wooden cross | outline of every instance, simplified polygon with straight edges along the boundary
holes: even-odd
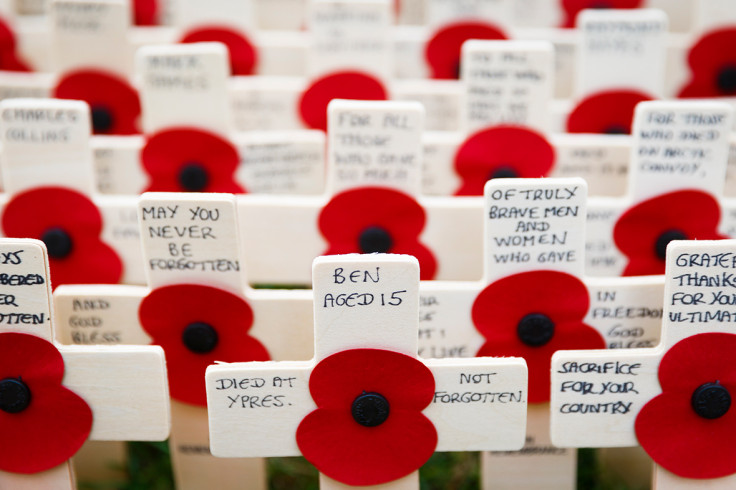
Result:
[[[170,422],[166,369],[163,350],[156,346],[79,347],[54,344],[51,299],[51,289],[47,252],[42,242],[24,239],[0,239],[2,305],[0,305],[0,346],[17,345],[23,356],[37,357],[37,366],[52,371],[61,367],[64,378],[47,380],[23,367],[14,364],[2,366],[0,376],[0,416],[6,447],[12,447],[22,455],[20,461],[6,452],[0,460],[0,487],[18,489],[48,488],[58,490],[75,488],[68,459],[88,436],[92,440],[165,440],[169,434]],[[16,427],[19,423],[29,431],[27,420],[31,416],[37,418],[35,426],[40,433],[23,435]],[[54,382],[76,394],[56,394]],[[91,433],[83,412],[91,408]],[[62,427],[56,426],[59,420],[67,420]],[[56,441],[46,446],[43,440]],[[20,419],[25,411],[28,417]],[[20,434],[22,440],[13,440]]]
[[[239,198],[240,233],[244,248],[249,251],[245,264],[251,282],[265,284],[309,284],[309,265],[313,258],[340,244],[344,246],[341,251],[387,251],[368,246],[360,248],[359,235],[369,227],[386,227],[393,222],[392,216],[406,216],[408,228],[403,223],[399,228],[407,230],[414,235],[387,237],[401,249],[389,247],[387,252],[406,251],[413,254],[422,246],[429,250],[436,263],[435,275],[428,260],[423,263],[423,278],[476,279],[481,274],[477,267],[481,253],[481,207],[471,200],[429,199],[418,198],[421,155],[420,139],[424,111],[418,103],[404,102],[332,101],[329,111],[327,196],[282,198],[246,195]],[[349,216],[337,219],[325,218],[324,209],[339,213],[340,205],[333,200],[352,191],[356,196],[367,195],[361,193],[367,189],[378,189],[381,193],[394,195],[395,190],[407,195],[391,202],[404,202],[402,209],[415,209],[403,215],[392,212],[380,217],[369,209],[379,202],[355,198],[351,208],[342,207]],[[339,225],[339,221],[355,223],[348,227]],[[459,232],[448,235],[448,228]],[[327,227],[333,236],[324,235]],[[426,212],[426,225],[422,216]]]
[[[59,266],[59,274],[50,279],[55,286],[67,282],[120,282],[132,284],[144,284],[142,260],[140,252],[134,197],[109,198],[95,194],[90,137],[90,109],[84,102],[43,99],[13,99],[0,102],[0,116],[2,120],[2,166],[7,197],[2,214],[4,234],[21,238],[47,239],[52,257],[52,268]],[[100,275],[100,264],[105,264],[110,267]],[[95,221],[101,222],[101,230],[96,229]]]
[[[172,433],[170,441],[174,472],[178,488],[195,489],[214,482],[221,488],[241,488],[245,481],[254,489],[265,488],[265,468],[262,460],[245,461],[215,459],[210,455],[202,379],[196,375],[187,376],[181,361],[174,361],[188,356],[188,363],[199,363],[197,354],[180,341],[166,343],[150,324],[161,321],[176,304],[196,301],[186,295],[207,294],[213,303],[201,305],[200,312],[208,318],[215,307],[220,310],[235,302],[243,304],[235,317],[242,316],[242,309],[252,311],[252,325],[236,325],[242,332],[229,330],[221,321],[213,324],[218,345],[239,345],[247,339],[264,347],[271,360],[304,360],[312,356],[312,291],[253,290],[246,284],[238,238],[235,197],[227,194],[147,193],[140,198],[138,205],[145,267],[149,288],[122,286],[77,286],[57,289],[55,297],[61,342],[78,344],[161,343],[167,351],[172,387]],[[234,355],[226,350],[203,351],[202,356],[212,356],[212,362]],[[162,306],[159,297],[178,288],[188,290]],[[190,323],[171,326],[184,332]],[[182,383],[193,386],[192,390],[182,389]]]
[[[654,265],[659,265],[659,269],[646,269],[649,274],[662,273],[664,246],[656,246],[657,237],[647,239],[637,231],[631,231],[638,221],[650,219],[674,228],[662,229],[661,233],[685,227],[693,228],[693,223],[710,223],[694,230],[679,230],[690,238],[714,238],[717,231],[718,207],[722,196],[733,116],[733,110],[728,104],[712,101],[653,101],[642,103],[636,108],[629,178],[629,194],[621,199],[591,200],[589,204],[586,273],[596,276],[610,276],[623,274],[633,259],[640,262],[644,259]],[[694,203],[683,209],[695,206],[714,208],[707,212],[708,218],[688,220],[684,214],[680,224],[674,216],[668,218],[665,211],[672,208],[673,201]],[[642,204],[656,205],[663,202],[659,217],[651,218],[642,213]],[[645,238],[652,243],[641,245],[641,252],[634,254],[630,249]],[[734,219],[725,212],[721,217],[720,230],[730,225],[726,218]],[[628,212],[630,223],[621,228],[621,216]],[[629,250],[620,249],[623,243]],[[717,204],[705,206],[714,200]]]
[[[303,454],[320,469],[322,488],[344,488],[348,485],[378,485],[382,488],[418,488],[417,470],[433,451],[504,449],[518,449],[523,443],[526,402],[526,367],[519,358],[483,358],[456,360],[420,360],[417,355],[419,263],[408,255],[352,255],[318,257],[314,263],[315,329],[315,359],[306,362],[226,363],[208,367],[206,377],[212,454],[223,457],[292,456]],[[327,402],[324,396],[338,397],[340,402]]]
[[[729,422],[734,414],[729,411],[733,364],[729,347],[733,336],[728,278],[733,268],[734,240],[716,241],[675,241],[668,246],[664,306],[662,343],[654,348],[616,351],[558,352],[552,360],[552,441],[560,447],[623,447],[641,444],[657,463],[654,482],[657,488],[731,488],[736,480],[727,461],[733,461],[726,443],[719,441],[719,436],[730,434]]]

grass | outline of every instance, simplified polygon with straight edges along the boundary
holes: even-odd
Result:
[[[168,444],[164,442],[158,443],[129,443],[129,460],[126,470],[128,477],[126,482],[80,482],[80,490],[169,490],[174,488]],[[480,484],[479,453],[435,453],[420,470],[421,490],[439,490],[443,489],[466,490],[478,490]],[[269,489],[274,490],[318,490],[318,475],[314,467],[302,458],[269,458],[268,463]],[[582,490],[634,490],[612,475],[602,471],[596,457],[596,452],[591,449],[583,449],[579,451],[578,468],[578,488]]]

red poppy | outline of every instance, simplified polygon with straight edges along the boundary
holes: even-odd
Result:
[[[79,70],[68,73],[59,81],[54,90],[54,97],[61,99],[81,100],[86,102],[90,107],[94,134],[121,135],[139,134],[138,123],[141,112],[141,107],[137,92],[125,79],[113,74],[96,70]]]
[[[707,193],[695,190],[685,190],[666,194],[644,201],[629,209],[618,219],[613,232],[614,241],[619,250],[628,257],[629,261],[623,273],[624,276],[656,275],[664,274],[667,243],[673,240],[711,240],[728,238],[717,231],[721,213],[719,204],[715,198]]]
[[[436,32],[428,42],[425,49],[425,58],[431,72],[431,78],[438,79],[460,79],[461,49],[464,42],[471,39],[482,40],[504,40],[508,37],[496,27],[485,22],[471,21],[464,21],[445,25]]]
[[[204,379],[205,369],[216,361],[231,362],[266,361],[270,359],[268,352],[258,340],[247,334],[253,323],[253,312],[249,305],[240,297],[218,288],[188,284],[181,284],[158,288],[150,292],[142,301],[138,313],[141,325],[152,338],[152,344],[159,345],[164,349],[167,361],[170,392],[174,399],[194,405],[206,406],[206,396]]]
[[[424,228],[426,220],[425,210],[411,196],[395,190],[377,187],[367,187],[346,191],[336,195],[323,209],[319,217],[319,229],[329,243],[329,248],[323,255],[331,255],[353,253],[388,253],[413,255],[419,260],[422,280],[429,280],[434,277],[437,267],[436,260],[431,251],[419,242],[419,236]]]
[[[736,447],[733,443],[736,432],[736,410],[730,410],[731,393],[736,393],[736,363],[732,354],[736,348],[736,335],[724,333],[702,333],[682,340],[669,349],[660,362],[658,374],[662,393],[651,400],[640,410],[635,422],[635,430],[640,444],[655,462],[667,470],[683,478],[707,479],[724,477],[736,473]]]
[[[170,192],[211,192],[244,193],[244,189],[234,181],[235,173],[240,161],[238,150],[228,141],[213,133],[193,128],[175,128],[164,130],[149,136],[141,153],[142,165],[152,179],[147,191]]]
[[[691,71],[691,78],[687,85],[681,90],[679,97],[686,98],[721,97],[736,97],[736,55],[733,50],[736,45],[736,30],[730,27],[710,32],[703,36],[691,49],[688,57],[688,61]]]
[[[3,442],[0,446],[0,470],[13,473],[32,474],[50,469],[66,461],[73,456],[87,439],[92,427],[93,417],[91,409],[83,399],[62,385],[64,374],[64,359],[55,346],[40,337],[19,333],[0,333],[0,430]]]
[[[561,272],[544,270],[521,273],[505,277],[487,286],[477,297],[472,308],[472,319],[477,329],[487,340],[476,356],[497,356],[523,357],[527,362],[529,373],[529,403],[540,403],[550,401],[550,368],[552,355],[558,350],[601,349],[606,347],[603,337],[594,329],[583,322],[589,307],[589,294],[585,285],[577,277]]]
[[[223,26],[203,26],[187,32],[181,40],[182,43],[219,42],[226,46],[228,50],[231,70],[231,75],[250,75],[254,73],[258,60],[258,54],[256,48],[242,32]]]
[[[158,14],[159,6],[157,0],[133,0],[134,16],[134,24],[140,26],[153,26],[158,24]]]
[[[633,9],[641,7],[643,2],[642,0],[562,0],[562,7],[565,13],[565,20],[562,27],[571,28],[575,27],[576,23],[576,18],[579,12],[585,9]]]
[[[369,74],[353,71],[345,71],[331,73],[312,82],[300,97],[299,104],[299,111],[302,121],[308,128],[315,129],[327,130],[327,107],[330,101],[334,99],[363,100],[388,100],[388,93],[382,82]]]
[[[466,139],[455,155],[455,169],[463,181],[456,195],[482,196],[485,183],[492,178],[514,177],[533,178],[543,177],[548,174],[555,162],[555,150],[541,134],[526,128],[511,126],[497,126],[477,132]]]
[[[7,71],[28,72],[32,69],[22,60],[18,58],[16,40],[14,32],[7,23],[0,19],[0,70]]]
[[[431,421],[420,412],[432,402],[435,384],[431,371],[417,359],[392,351],[372,349],[355,349],[337,353],[321,361],[312,371],[309,383],[311,395],[318,408],[304,418],[297,429],[296,437],[301,453],[325,475],[344,484],[357,486],[376,485],[390,482],[414,472],[429,459],[437,446],[437,432]]]
[[[124,265],[114,250],[100,240],[103,224],[101,215],[95,204],[82,194],[72,190],[58,187],[42,187],[29,190],[15,195],[6,206],[2,218],[2,227],[5,236],[17,238],[32,238],[44,241],[48,250],[51,277],[55,286],[62,284],[97,284],[118,283],[122,275]]]
[[[598,92],[583,99],[568,116],[567,125],[567,132],[574,133],[619,134],[630,134],[633,122],[634,111],[637,104],[644,101],[653,100],[649,95],[633,90],[618,90],[612,91]]]

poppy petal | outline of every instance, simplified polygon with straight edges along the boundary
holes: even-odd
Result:
[[[54,90],[54,97],[60,99],[83,100],[89,105],[92,116],[94,134],[127,135],[139,133],[138,122],[141,112],[139,97],[135,89],[124,79],[113,74],[97,70],[78,70],[66,74],[58,83]]]
[[[245,193],[244,189],[234,181],[236,171],[240,163],[240,157],[236,148],[228,141],[213,133],[193,128],[175,128],[164,130],[149,136],[141,153],[141,160],[144,168],[152,179],[146,191],[153,192],[210,192]],[[200,175],[193,182],[184,177],[184,172],[193,166]]]
[[[569,115],[567,123],[567,132],[574,133],[619,134],[631,134],[635,107],[640,102],[651,100],[653,98],[641,92],[630,90],[615,90],[595,93],[582,100]]]
[[[362,253],[360,242],[361,235],[369,228],[380,228],[388,235],[390,246],[383,252],[414,255],[420,262],[421,279],[426,280],[434,277],[437,267],[436,259],[430,250],[419,242],[419,236],[425,227],[426,215],[424,210],[411,196],[395,190],[376,187],[366,187],[346,191],[335,195],[319,214],[318,227],[329,244],[326,255],[353,253]]]
[[[93,418],[91,409],[83,399],[60,384],[63,376],[64,364],[62,356],[52,344],[38,337],[17,333],[1,333],[0,338],[0,379],[14,378],[24,382],[31,393],[31,401],[26,409],[17,413],[10,413],[0,410],[0,431],[3,435],[3,442],[0,446],[0,470],[17,473],[30,474],[48,470],[66,461],[75,454],[87,439],[91,430]]]
[[[330,101],[334,99],[363,100],[388,100],[388,93],[382,82],[369,74],[353,71],[342,71],[328,74],[312,82],[301,96],[299,103],[299,111],[301,119],[308,128],[315,129],[327,130],[327,107]]]
[[[230,362],[265,361],[270,359],[268,352],[258,340],[247,335],[253,323],[253,312],[249,305],[240,297],[218,288],[186,284],[180,284],[154,289],[142,300],[138,313],[140,322],[144,329],[152,338],[152,343],[161,346],[166,353],[171,396],[179,401],[200,406],[206,406],[204,375],[206,368],[217,361]],[[216,345],[207,352],[197,353],[186,347],[182,338],[186,328],[194,323],[203,323],[211,327],[216,333]]]
[[[255,71],[258,60],[258,53],[255,47],[247,37],[241,32],[222,26],[210,26],[206,27],[200,27],[186,33],[181,40],[182,43],[219,42],[225,45],[228,48],[231,71],[231,75],[252,75]]]
[[[496,27],[484,22],[474,22],[464,21],[455,23],[446,24],[436,32],[428,42],[425,49],[425,58],[431,72],[431,78],[438,79],[460,79],[461,49],[464,42],[471,39],[480,40],[507,40],[506,34]]]
[[[32,71],[28,64],[23,61],[18,57],[16,40],[14,32],[7,23],[0,19],[0,70],[7,71],[24,72],[28,72]]]
[[[134,14],[134,23],[138,26],[153,26],[158,24],[157,20],[159,7],[157,0],[133,0]]]
[[[665,260],[657,254],[657,242],[664,233],[675,230],[682,233],[689,239],[710,240],[726,238],[717,231],[721,215],[719,202],[708,193],[695,190],[685,190],[669,193],[644,201],[629,209],[618,219],[613,232],[614,242],[621,252],[628,257],[629,261],[623,275],[627,276],[664,274]]]
[[[454,166],[463,183],[455,195],[482,196],[485,184],[498,171],[511,172],[515,175],[504,175],[522,178],[535,178],[547,176],[555,163],[555,150],[541,133],[522,127],[506,126],[497,126],[482,130],[470,136],[456,152]]]
[[[734,56],[732,47],[736,44],[736,28],[725,28],[708,32],[696,42],[689,52],[688,61],[691,72],[691,79],[682,90],[678,96],[683,98],[722,97],[732,97],[736,95],[736,56]]]
[[[96,206],[84,195],[73,190],[57,187],[42,187],[32,189],[15,195],[5,208],[2,218],[3,233],[9,237],[42,239],[44,233],[51,229],[58,228],[67,233],[72,243],[71,251],[63,258],[49,257],[52,281],[56,287],[61,284],[99,284],[118,283],[123,273],[123,263],[114,250],[99,239],[102,228],[102,218]]]

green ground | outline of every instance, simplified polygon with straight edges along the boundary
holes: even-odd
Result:
[[[167,443],[161,443],[131,443],[129,463],[127,470],[129,478],[128,482],[117,484],[96,484],[80,483],[81,490],[164,490],[173,489],[173,484]],[[460,490],[479,488],[479,458],[477,453],[437,453],[420,469],[421,490],[455,489]],[[297,489],[314,490],[318,488],[316,470],[302,458],[270,458],[269,463],[269,488],[275,490],[293,490]],[[629,487],[617,481],[617,479],[600,471],[593,450],[583,449],[579,453],[578,488],[582,490],[629,490]]]

